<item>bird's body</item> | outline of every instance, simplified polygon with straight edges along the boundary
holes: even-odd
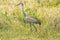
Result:
[[[24,11],[24,4],[23,3],[19,3],[18,5],[22,4],[20,5],[22,5],[22,13],[24,17],[24,20],[30,23],[31,27],[33,25],[37,32],[36,26],[35,28],[34,24],[38,24],[41,25],[41,21],[38,19],[32,16],[27,15]],[[20,7],[20,6],[19,5],[19,7]],[[32,30],[32,29],[31,28],[31,30]]]
[[[37,24],[41,25],[39,24],[41,24],[40,20],[39,20],[36,18],[32,16],[28,16],[28,14],[25,18],[26,21],[30,23]],[[28,19],[28,20],[27,21],[27,19]]]

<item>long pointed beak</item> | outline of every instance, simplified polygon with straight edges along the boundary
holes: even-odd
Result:
[[[21,4],[17,4],[16,6],[20,5]]]
[[[17,6],[21,4],[20,2],[19,4],[15,5]]]

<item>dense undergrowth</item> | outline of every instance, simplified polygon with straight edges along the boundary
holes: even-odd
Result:
[[[26,13],[27,14],[31,16],[33,16],[39,19],[39,21],[40,19],[42,24],[41,25],[35,24],[36,28],[37,26],[38,31],[36,32],[34,28],[32,26],[33,31],[31,33],[30,28],[30,27],[29,23],[24,23],[23,16],[21,10],[18,6],[14,6],[19,2],[21,2],[21,0],[16,0],[18,1],[14,0],[1,0],[0,3],[0,39],[3,40],[60,40],[60,0],[29,0],[31,1],[25,0],[24,4],[25,2],[24,7],[25,5],[25,9],[24,9]]]

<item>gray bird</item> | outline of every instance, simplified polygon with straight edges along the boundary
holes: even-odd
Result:
[[[41,21],[38,19],[32,16],[27,15],[24,10],[24,4],[22,3],[20,3],[16,5],[20,7],[21,4],[22,11],[23,17],[24,15],[24,20],[28,22],[30,25],[32,31],[32,25],[34,27],[37,32],[37,28],[33,25],[36,24],[37,24],[41,25]]]

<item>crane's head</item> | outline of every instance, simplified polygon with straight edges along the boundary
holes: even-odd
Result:
[[[15,6],[24,5],[23,3],[19,3]]]

